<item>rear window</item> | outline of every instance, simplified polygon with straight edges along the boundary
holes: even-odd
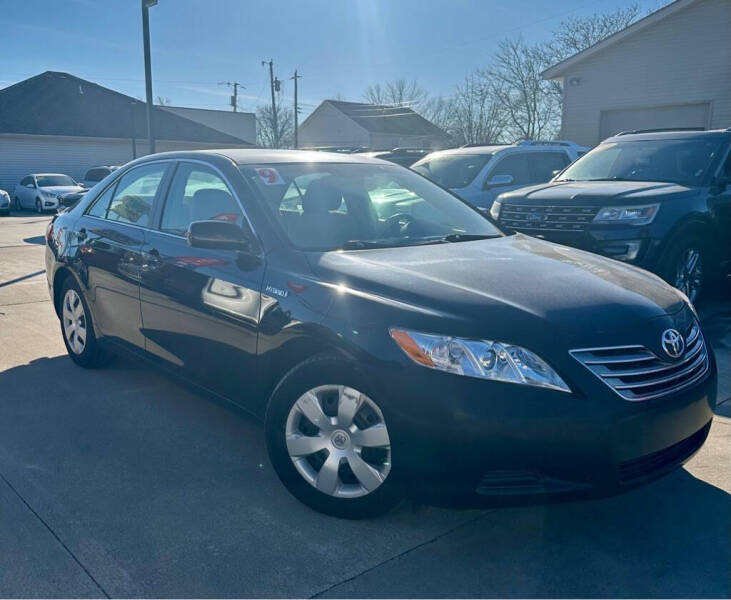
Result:
[[[493,155],[489,154],[452,154],[425,158],[413,165],[411,168],[446,188],[457,189],[468,186],[474,179]]]
[[[93,168],[86,172],[85,179],[87,181],[98,182],[105,178],[112,170],[105,168]]]

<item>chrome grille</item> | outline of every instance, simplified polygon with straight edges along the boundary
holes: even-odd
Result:
[[[503,204],[500,211],[499,218],[499,223],[511,229],[537,231],[583,231],[596,215],[599,207],[587,206],[542,206]]]
[[[701,380],[708,371],[709,363],[707,349],[698,324],[694,322],[685,334],[686,350],[681,358],[672,362],[664,360],[645,347],[637,345],[600,348],[581,349],[569,351],[572,355],[623,398],[630,401],[641,401],[666,395],[683,389]]]

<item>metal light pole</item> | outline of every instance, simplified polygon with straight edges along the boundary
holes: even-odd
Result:
[[[146,100],[146,108],[149,148],[150,155],[155,153],[155,141],[153,127],[152,110],[153,104],[150,47],[149,22],[149,8],[156,5],[159,0],[141,0],[142,15],[143,37],[145,72]]]
[[[131,131],[132,153],[132,158],[135,159],[137,158],[136,140],[136,128],[135,115],[136,101],[132,101],[130,104],[130,115]]]

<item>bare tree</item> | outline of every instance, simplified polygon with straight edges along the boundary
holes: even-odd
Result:
[[[500,90],[479,70],[466,77],[464,81],[457,86],[455,94],[451,97],[447,110],[446,129],[458,144],[486,144],[497,143],[501,141],[506,123],[506,116],[500,104]]]
[[[257,141],[260,146],[272,148],[281,148],[292,147],[294,134],[294,117],[293,110],[287,107],[277,106],[277,130],[274,129],[274,119],[271,105],[260,105],[256,111],[257,135]]]
[[[388,105],[400,105],[409,107],[415,109],[427,101],[429,96],[426,90],[418,84],[416,80],[397,79],[368,86],[363,94],[363,98],[368,102],[373,104]]]
[[[168,106],[171,104],[171,100],[167,97],[157,96],[157,105],[160,106]]]
[[[542,79],[541,74],[546,66],[542,45],[529,46],[519,37],[513,40],[504,40],[500,43],[492,65],[481,72],[484,78],[490,80],[495,92],[495,100],[506,119],[507,136],[516,139],[536,139],[546,136],[554,136],[560,122],[560,101],[553,92],[551,83]]]
[[[544,51],[546,55],[546,61],[551,64],[559,62],[595,44],[605,38],[627,27],[635,21],[640,14],[639,5],[635,3],[627,8],[620,8],[613,12],[592,15],[587,17],[571,17],[563,21],[554,32],[551,40],[544,45]]]

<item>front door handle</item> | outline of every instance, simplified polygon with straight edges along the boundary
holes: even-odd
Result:
[[[153,248],[148,251],[143,253],[143,268],[148,268],[153,267],[161,262],[160,252],[155,248]]]
[[[85,228],[80,228],[76,233],[76,237],[78,241],[82,241],[86,239],[87,237],[87,233]]]

